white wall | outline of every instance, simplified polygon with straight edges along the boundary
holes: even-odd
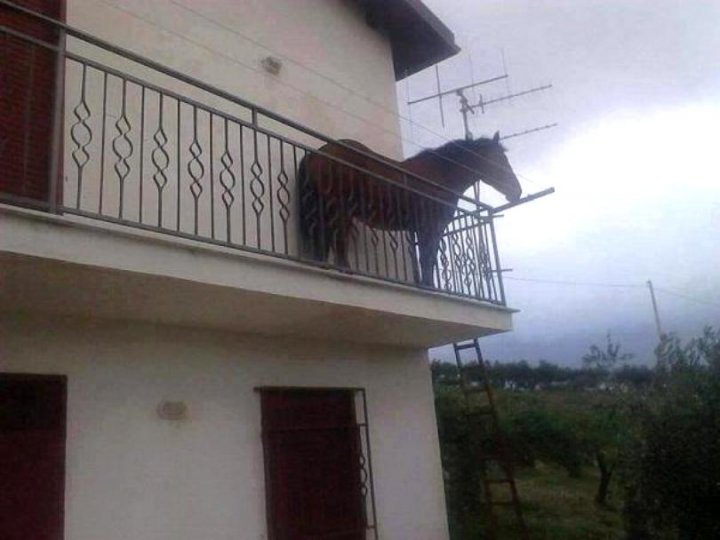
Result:
[[[66,66],[63,190],[65,205],[89,212],[127,219],[274,252],[298,254],[298,192],[295,168],[304,153],[260,134],[259,138],[230,120],[227,132],[221,116],[214,116],[211,130],[208,110],[193,111],[192,107],[165,95],[161,107],[159,94],[130,81],[124,89],[120,78],[69,60]],[[215,0],[200,2],[185,0],[68,0],[67,17],[69,24],[335,138],[354,138],[391,157],[400,158],[401,147],[390,40],[366,24],[358,3],[350,0]],[[67,49],[248,122],[252,118],[250,110],[70,37]],[[260,116],[258,124],[317,149],[323,142]],[[268,55],[279,57],[284,64],[278,76],[266,73],[260,63]],[[409,262],[401,260],[395,279],[413,280]],[[224,169],[222,157],[227,151],[234,180]],[[402,238],[396,256],[408,257]],[[233,204],[226,210],[222,194],[231,195]],[[392,259],[380,262],[381,269],[395,265]],[[197,159],[189,150],[196,139]],[[254,182],[253,164],[260,178]],[[199,175],[195,184],[190,171]]]
[[[258,540],[266,538],[259,398],[252,388],[262,385],[319,386],[361,386],[367,389],[375,487],[381,538],[388,540],[435,540],[447,538],[442,479],[428,365],[424,351],[245,336],[171,327],[56,319],[52,321],[5,315],[0,318],[0,371],[67,375],[69,380],[66,505],[66,540]],[[189,421],[177,423],[159,419],[155,408],[163,400],[184,400],[189,408]]]
[[[353,0],[209,0],[201,2],[181,0],[67,0],[67,23],[137,53],[336,137],[350,137],[362,140],[382,151],[399,154],[400,146],[394,71],[389,40],[366,24],[363,11]],[[261,68],[260,61],[268,55],[279,56],[284,63],[280,75],[269,75]]]

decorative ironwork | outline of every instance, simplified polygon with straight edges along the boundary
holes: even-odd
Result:
[[[220,174],[220,180],[224,190],[221,196],[223,202],[229,212],[235,200],[233,193],[236,183],[236,178],[232,171],[232,167],[234,164],[232,157],[226,147],[226,150],[221,157],[221,163],[223,168]]]
[[[368,482],[369,476],[366,467],[367,461],[364,455],[360,453],[359,457],[360,475],[361,475],[360,482],[360,486],[361,492],[363,499],[366,499],[368,492]]]
[[[390,179],[317,150],[332,140],[314,131],[211,86],[64,25],[65,35],[94,46],[82,48],[84,56],[63,49],[66,102],[75,104],[67,113],[71,120],[66,144],[58,142],[54,165],[65,184],[56,211],[156,230],[160,232],[328,267],[406,285],[426,288],[500,304],[505,302],[491,208],[459,194],[441,198],[444,188],[435,184],[431,190],[417,190],[427,180],[408,171]],[[192,88],[192,98],[111,67],[102,62],[111,56],[123,59],[113,65],[134,64],[164,77],[149,77],[154,80],[173,78]],[[302,167],[313,156],[324,156],[324,165],[308,188],[309,172]],[[118,182],[119,189],[106,189],[103,183],[106,171]],[[438,217],[455,216],[443,232],[437,230]],[[15,47],[0,47],[0,67],[4,56],[15,53]],[[23,137],[22,133],[2,130],[2,136]],[[35,38],[26,37],[27,47],[39,46]],[[106,148],[113,165],[105,167]],[[435,258],[427,246],[437,246]],[[460,208],[451,200],[465,201]],[[64,147],[69,159],[59,155]],[[465,209],[473,202],[473,211]]]
[[[448,256],[448,246],[444,237],[440,239],[439,256],[440,275],[441,283],[440,288],[451,291],[453,290],[452,283],[453,274],[450,267],[450,260]]]
[[[477,286],[478,266],[476,260],[478,254],[477,249],[477,243],[474,237],[474,227],[469,227],[469,230],[463,235],[465,240],[465,259],[466,279],[465,284],[467,290],[473,290],[473,288]]]
[[[79,171],[79,175],[82,175],[82,170],[90,159],[90,154],[86,151],[92,140],[92,131],[86,121],[90,118],[91,112],[83,95],[80,101],[73,111],[76,121],[72,126],[70,131],[72,140],[76,146],[72,153],[72,157]]]
[[[76,120],[73,124],[70,130],[70,135],[75,147],[71,154],[72,158],[76,165],[78,171],[76,191],[76,208],[79,209],[81,200],[83,175],[84,168],[90,159],[90,155],[87,149],[91,143],[93,136],[92,131],[87,121],[91,117],[91,112],[86,100],[87,67],[84,63],[82,66],[82,74],[80,100],[73,110],[73,114]]]
[[[127,82],[124,79],[122,93],[122,108],[121,115],[115,123],[117,134],[112,143],[113,151],[117,159],[114,169],[118,177],[120,191],[119,198],[119,207],[118,214],[121,219],[123,215],[124,191],[125,181],[131,169],[128,160],[132,155],[134,150],[133,143],[129,136],[132,128],[127,116],[126,103]]]
[[[288,223],[291,216],[290,204],[291,200],[291,195],[288,186],[290,181],[285,169],[285,143],[279,140],[280,148],[280,171],[277,176],[278,186],[276,196],[279,207],[278,211],[281,221],[283,229],[284,249],[285,253],[288,254],[288,244],[287,240],[288,234]]]
[[[201,159],[203,152],[201,145],[199,144],[198,137],[197,107],[193,107],[193,139],[189,147],[189,152],[191,157],[187,165],[187,170],[192,180],[189,188],[194,200],[194,231],[197,235],[199,224],[199,217],[198,213],[199,199],[203,192],[203,187],[200,181],[205,177],[205,167]]]
[[[170,164],[170,155],[166,149],[169,140],[163,126],[164,112],[164,96],[160,93],[159,100],[159,107],[158,126],[153,136],[156,147],[151,154],[151,159],[155,168],[155,172],[152,177],[157,190],[158,201],[157,214],[157,221],[158,227],[162,227],[163,207],[163,192],[169,180],[166,172]]]
[[[450,244],[450,257],[455,290],[461,290],[462,277],[466,274],[464,256],[460,235],[457,231],[453,231],[449,234]],[[457,221],[453,223],[456,225]]]
[[[254,132],[254,160],[250,168],[252,179],[250,183],[250,188],[253,198],[251,205],[256,217],[256,232],[257,248],[261,247],[261,216],[265,208],[265,204],[263,200],[266,191],[262,176],[264,171],[259,161],[258,152],[258,139],[257,132]]]
[[[219,175],[220,183],[223,189],[223,193],[221,195],[221,199],[225,207],[226,219],[226,239],[228,243],[232,241],[230,212],[235,200],[235,196],[233,193],[237,183],[237,179],[235,175],[231,170],[234,165],[234,161],[230,152],[229,143],[228,119],[224,120],[224,151],[220,159],[222,169]]]

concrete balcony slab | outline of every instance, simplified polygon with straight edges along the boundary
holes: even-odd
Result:
[[[222,329],[240,333],[290,336],[414,347],[428,347],[511,330],[513,310],[501,306],[321,268],[315,268],[285,260],[75,217],[57,216],[9,206],[0,206],[0,311],[64,315]]]

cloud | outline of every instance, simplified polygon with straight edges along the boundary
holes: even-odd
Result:
[[[509,141],[510,160],[528,193],[554,185],[558,193],[507,212],[498,225],[499,245],[504,266],[514,270],[508,277],[581,282],[633,284],[633,289],[506,280],[509,304],[520,309],[513,333],[484,340],[491,356],[508,359],[520,357],[574,362],[610,329],[630,351],[650,360],[656,337],[646,280],[651,278],[658,287],[720,305],[720,89],[720,31],[720,3],[707,1],[635,0],[529,2],[525,0],[491,0],[481,3],[458,0],[427,0],[456,33],[466,53],[441,67],[444,88],[469,82],[471,75],[476,81],[502,72],[501,47],[507,56],[510,85],[490,85],[481,89],[486,98],[552,81],[553,90],[492,108],[472,121],[476,133],[511,132],[559,120],[557,129]],[[659,292],[658,299],[664,327],[686,336],[698,333],[706,323],[720,327],[720,309]],[[435,106],[413,111],[414,119],[454,139],[463,134],[455,102],[446,101],[447,126],[443,132]],[[427,72],[410,81],[410,91],[420,95],[434,89],[434,74]],[[429,145],[438,141],[416,129],[413,135]]]

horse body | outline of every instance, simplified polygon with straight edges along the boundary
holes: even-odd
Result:
[[[306,250],[319,262],[327,261],[330,249],[334,250],[337,264],[347,267],[347,240],[355,220],[374,229],[384,231],[404,231],[417,239],[420,273],[415,279],[426,285],[432,285],[436,254],[444,231],[454,216],[460,194],[480,178],[502,192],[512,201],[520,197],[521,189],[509,165],[496,135],[494,139],[479,139],[475,141],[454,141],[436,150],[424,151],[402,162],[391,160],[374,152],[360,142],[350,140],[327,144],[314,153],[305,156],[299,165],[300,193],[300,229]],[[426,178],[433,183],[424,182],[413,175]]]

